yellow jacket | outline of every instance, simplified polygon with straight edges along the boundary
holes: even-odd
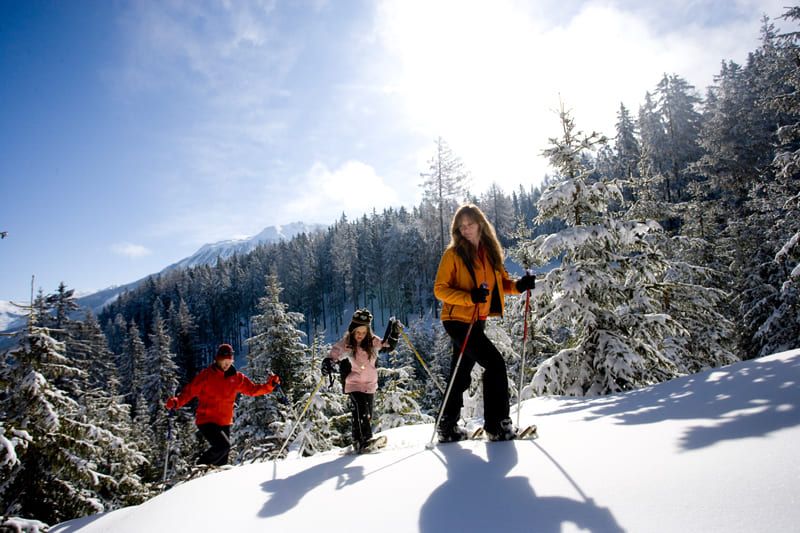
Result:
[[[511,280],[505,268],[497,269],[492,269],[487,260],[483,261],[477,261],[473,266],[475,281],[463,260],[453,248],[449,248],[444,253],[441,259],[434,284],[434,294],[443,304],[441,315],[442,320],[453,320],[470,323],[474,315],[475,306],[471,298],[471,290],[485,281],[491,293],[486,303],[479,304],[478,317],[497,316],[502,316],[504,305],[504,297],[505,293],[514,294],[519,294],[516,288],[515,282]],[[501,291],[495,290],[498,286],[502,287]]]

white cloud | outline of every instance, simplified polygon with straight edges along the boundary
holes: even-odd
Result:
[[[538,182],[549,169],[540,152],[547,147],[547,138],[559,135],[556,110],[561,99],[572,112],[580,130],[597,130],[612,136],[620,101],[635,114],[647,91],[651,91],[665,73],[682,75],[702,95],[725,58],[742,62],[758,44],[759,12],[751,3],[740,2],[736,18],[715,4],[698,9],[696,1],[655,11],[611,2],[566,2],[558,8],[560,20],[544,18],[541,6],[508,0],[493,2],[387,0],[380,5],[377,27],[378,38],[394,61],[391,68],[375,67],[404,98],[408,124],[430,139],[442,135],[473,172],[473,191],[482,192],[494,181],[507,190],[517,185]],[[696,23],[669,25],[662,13],[673,13],[682,22],[697,15]],[[701,15],[710,17],[717,12],[719,17],[704,25]]]
[[[588,1],[562,0],[481,2],[466,0],[386,0],[378,5],[374,31],[355,32],[349,25],[325,25],[330,34],[318,32],[325,2],[291,10],[273,2],[209,4],[183,3],[135,4],[131,9],[127,84],[134,80],[133,93],[155,95],[178,118],[164,127],[160,169],[154,170],[154,195],[163,214],[151,217],[148,239],[161,239],[182,246],[193,246],[298,220],[330,223],[343,213],[355,217],[375,206],[408,205],[419,190],[415,183],[432,155],[434,139],[441,135],[471,170],[473,193],[483,193],[493,181],[506,190],[538,183],[550,169],[540,153],[559,131],[556,111],[560,98],[573,111],[579,128],[612,134],[620,101],[635,113],[647,90],[652,90],[665,72],[679,74],[703,92],[725,57],[741,60],[758,45],[759,13],[772,7],[756,8],[755,0],[738,0],[727,11],[713,1],[684,0],[653,7],[629,0]],[[697,15],[725,14],[705,27]],[[298,183],[290,183],[312,160],[317,162]],[[320,49],[334,46],[337,53],[325,55]],[[360,184],[361,194],[350,192],[354,181]],[[289,16],[296,16],[298,25],[288,25]]]
[[[146,256],[152,253],[149,249],[141,245],[124,242],[111,245],[111,251],[115,254],[131,258],[137,258]]]
[[[282,215],[282,220],[300,220],[312,222],[330,223],[339,218],[343,212],[351,219],[361,215],[380,205],[391,205],[397,201],[396,191],[387,184],[383,177],[377,175],[374,168],[360,161],[351,160],[344,163],[335,170],[331,170],[323,163],[315,162],[304,177],[299,182],[293,185],[295,192],[285,204],[275,207]]]

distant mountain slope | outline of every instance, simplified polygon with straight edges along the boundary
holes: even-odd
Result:
[[[250,252],[260,245],[280,242],[282,240],[288,240],[297,235],[304,233],[310,234],[323,230],[326,226],[319,224],[307,224],[303,222],[296,222],[285,225],[271,226],[266,228],[252,238],[228,240],[204,245],[194,254],[164,268],[157,274],[162,274],[179,269],[188,268],[205,264],[213,264],[220,258],[227,258],[237,254],[245,254]],[[108,288],[78,299],[80,305],[91,309],[96,312],[115,299],[126,290],[132,290],[145,280],[149,276],[124,285]]]
[[[14,324],[24,319],[24,315],[20,308],[7,301],[0,301],[0,331],[4,331],[10,328],[13,328],[13,324]]]
[[[239,239],[227,240],[204,245],[194,254],[167,267],[160,272],[164,273],[175,269],[186,268],[206,264],[212,264],[219,258],[227,258],[235,254],[244,254],[250,252],[260,245],[265,244],[276,243],[282,240],[287,240],[302,233],[313,233],[326,227],[319,224],[308,225],[302,222],[295,222],[290,224],[268,227],[255,236],[245,239]]]

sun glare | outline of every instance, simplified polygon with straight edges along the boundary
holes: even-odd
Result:
[[[509,3],[495,2],[490,4],[470,2],[399,2],[386,4],[383,12],[384,36],[388,50],[399,58],[400,73],[394,83],[405,98],[408,119],[413,126],[433,137],[442,135],[473,173],[473,191],[482,192],[493,182],[519,184],[540,177],[542,171],[520,163],[521,156],[530,163],[530,154],[541,150],[547,138],[536,138],[530,126],[548,119],[549,110],[557,106],[557,95],[549,102],[542,102],[539,89],[541,70],[536,64],[538,55],[530,52],[541,49],[540,32],[527,16],[520,16]]]
[[[492,2],[385,0],[378,13],[378,32],[393,69],[386,73],[388,84],[403,96],[407,126],[432,139],[441,135],[463,160],[473,176],[472,191],[481,194],[495,181],[507,192],[518,185],[537,185],[547,172],[553,172],[540,154],[560,132],[557,111],[561,103],[572,112],[579,129],[613,135],[620,102],[635,114],[647,91],[651,91],[665,73],[678,73],[703,92],[715,72],[706,65],[717,65],[723,58],[715,56],[721,48],[733,51],[742,46],[741,39],[724,32],[725,28],[676,27],[666,32],[652,28],[647,18],[608,4],[587,2],[561,20],[548,20],[531,6],[508,0]],[[708,47],[709,39],[728,39],[712,49]],[[433,155],[429,145],[426,160]]]

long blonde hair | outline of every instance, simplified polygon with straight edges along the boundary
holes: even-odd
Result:
[[[469,203],[459,207],[452,220],[450,233],[451,239],[447,249],[454,248],[462,258],[467,258],[471,264],[475,262],[477,256],[475,247],[461,235],[460,230],[461,219],[466,215],[479,224],[480,234],[480,241],[493,268],[497,269],[503,267],[503,251],[493,226],[482,211],[477,205]]]

